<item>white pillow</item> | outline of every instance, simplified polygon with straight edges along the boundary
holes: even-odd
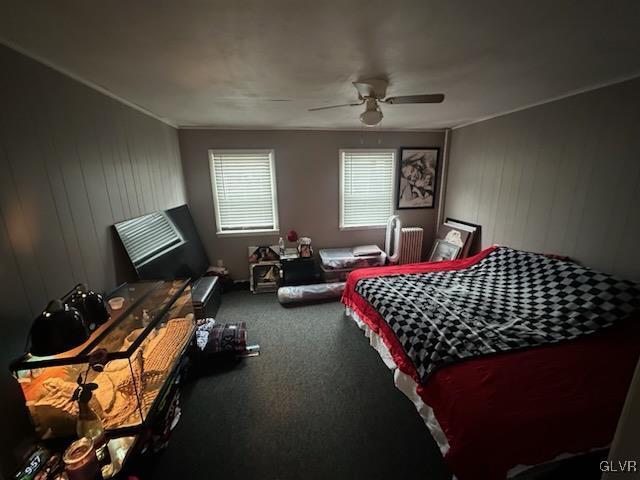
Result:
[[[366,245],[364,246],[360,246],[352,248],[352,254],[357,257],[364,256],[378,256],[383,253],[377,245]]]

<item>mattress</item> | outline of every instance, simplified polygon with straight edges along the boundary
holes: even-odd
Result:
[[[606,447],[611,442],[640,351],[640,318],[634,316],[598,333],[567,342],[524,350],[485,356],[446,366],[436,371],[426,382],[421,380],[412,361],[403,349],[397,336],[377,310],[355,291],[356,284],[362,278],[434,271],[465,269],[488,253],[482,252],[477,256],[455,261],[375,268],[358,270],[349,275],[342,301],[369,330],[368,338],[379,337],[375,341],[378,345],[382,342],[395,366],[405,376],[393,373],[397,383],[412,380],[414,386],[409,388],[410,394],[419,398],[430,421],[430,429],[439,446],[450,469],[459,480],[474,479],[503,479],[521,470],[523,465],[539,465],[568,454],[579,454]]]

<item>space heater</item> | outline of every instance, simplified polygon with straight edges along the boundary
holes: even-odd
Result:
[[[398,262],[400,264],[416,263],[421,261],[423,236],[423,228],[417,227],[405,227],[401,229],[400,256]]]

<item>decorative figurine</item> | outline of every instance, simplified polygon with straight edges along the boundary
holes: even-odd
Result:
[[[298,252],[300,257],[305,258],[310,258],[313,254],[313,250],[311,244],[311,239],[308,237],[302,237],[298,239]]]

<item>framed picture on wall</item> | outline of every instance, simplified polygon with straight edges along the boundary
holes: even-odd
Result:
[[[439,151],[439,147],[412,147],[400,149],[400,158],[398,165],[397,209],[403,209],[434,208],[435,204]]]

